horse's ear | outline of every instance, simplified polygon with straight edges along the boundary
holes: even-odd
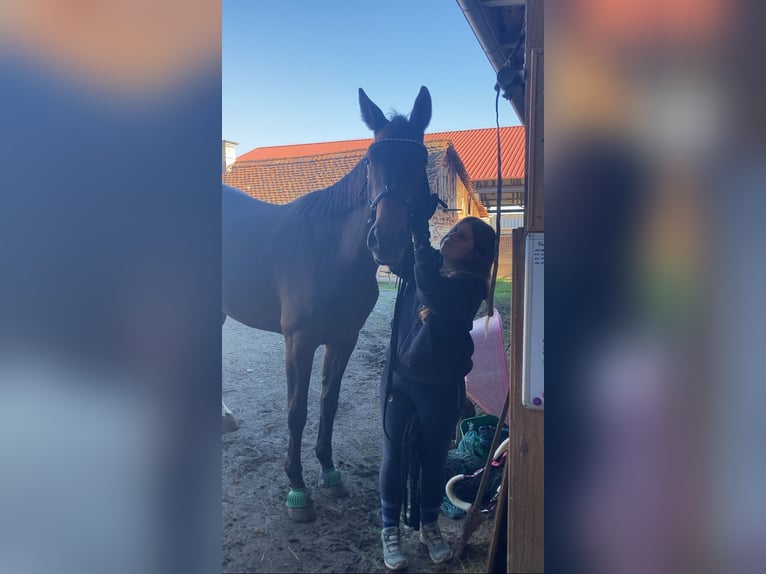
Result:
[[[362,117],[366,125],[375,133],[376,133],[389,122],[388,121],[383,113],[377,105],[372,102],[363,90],[364,89],[359,88],[359,101]]]
[[[422,86],[416,99],[412,110],[409,117],[410,124],[411,124],[424,132],[430,121],[432,112],[431,96],[428,89],[424,86]]]

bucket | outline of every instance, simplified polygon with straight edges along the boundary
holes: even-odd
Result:
[[[496,427],[499,420],[497,416],[488,414],[477,416],[463,419],[460,424],[461,437],[465,435],[469,430],[469,425],[473,423],[474,429],[478,431],[478,427],[487,426]]]

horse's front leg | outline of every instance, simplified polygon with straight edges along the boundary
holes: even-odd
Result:
[[[315,451],[317,457],[322,467],[322,488],[325,493],[335,497],[342,497],[348,494],[339,470],[335,467],[332,457],[332,438],[334,421],[337,410],[341,381],[351,354],[355,346],[358,334],[345,340],[326,345],[323,367],[322,380],[322,391],[320,401],[320,412],[319,431]]]
[[[288,515],[298,522],[306,522],[314,520],[316,516],[310,492],[305,486],[302,473],[301,454],[301,440],[307,417],[307,398],[314,353],[318,345],[302,334],[285,335],[286,351],[286,363],[288,411],[289,444],[285,467],[291,488],[287,498]]]
[[[224,404],[222,399],[222,433],[233,432],[239,428],[239,424],[236,419],[232,411]],[[226,314],[222,312],[221,326],[225,323],[226,318]]]
[[[239,428],[239,424],[236,419],[232,411],[222,402],[222,432],[224,433],[233,432]]]

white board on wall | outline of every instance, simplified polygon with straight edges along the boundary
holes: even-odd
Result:
[[[540,232],[531,232],[526,235],[525,252],[524,310],[524,320],[522,373],[522,400],[523,406],[533,409],[544,410],[544,234]]]

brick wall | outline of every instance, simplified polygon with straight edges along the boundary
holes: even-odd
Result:
[[[439,206],[430,221],[431,243],[435,248],[438,248],[441,240],[458,221],[458,213],[444,210]]]

